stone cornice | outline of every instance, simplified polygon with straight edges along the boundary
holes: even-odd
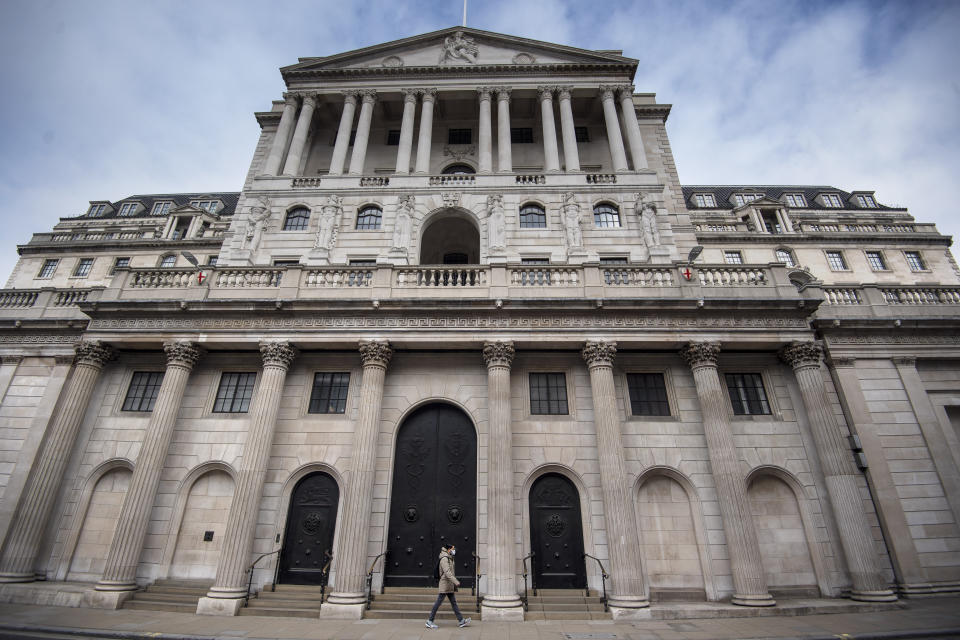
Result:
[[[149,239],[109,240],[100,240],[34,243],[18,245],[17,250],[19,255],[51,253],[79,253],[90,252],[101,253],[105,250],[116,249],[140,249],[157,248],[176,251],[192,247],[217,247],[222,245],[224,239],[222,236],[213,238],[193,238],[186,240],[170,240],[158,238]]]
[[[475,76],[479,74],[504,74],[533,76],[561,72],[568,74],[572,72],[588,74],[625,74],[631,78],[635,70],[634,65],[617,63],[536,63],[527,65],[513,64],[487,64],[447,66],[417,66],[315,69],[289,70],[281,72],[289,87],[291,81],[301,81],[313,78],[367,78],[404,76],[441,77]]]
[[[484,343],[482,354],[487,368],[500,367],[510,368],[515,355],[515,349],[512,341],[489,341]]]
[[[733,242],[762,243],[769,244],[826,243],[844,246],[864,243],[912,240],[921,243],[948,246],[952,244],[951,237],[935,233],[864,233],[842,232],[808,232],[785,234],[770,234],[742,231],[726,232],[694,230],[699,243],[722,244],[727,245]],[[719,218],[706,221],[692,221],[692,225],[717,224],[735,224],[740,221]]]

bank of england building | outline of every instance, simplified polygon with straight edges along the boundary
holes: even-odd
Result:
[[[523,620],[534,588],[606,595],[607,611],[585,616],[644,617],[664,601],[723,601],[765,608],[800,596],[883,602],[960,590],[960,272],[949,251],[950,238],[874,193],[829,186],[681,185],[664,125],[672,107],[632,84],[640,62],[614,50],[587,50],[460,27],[296,63],[280,69],[288,91],[255,115],[261,134],[240,192],[106,196],[28,240],[0,298],[0,600],[115,608],[149,600],[150,586],[177,581],[202,585],[189,607],[205,614],[249,613],[257,594],[291,585],[319,600],[317,616],[357,618],[393,587],[431,587],[440,544],[455,543],[463,588],[479,591],[483,619]]]

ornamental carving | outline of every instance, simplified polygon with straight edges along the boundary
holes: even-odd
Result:
[[[335,194],[330,194],[323,205],[314,246],[317,249],[331,249],[335,243],[338,229],[343,215],[343,211],[342,198]]]
[[[895,365],[900,366],[915,366],[917,361],[917,356],[895,356],[890,359]]]
[[[419,513],[417,505],[408,505],[403,511],[403,517],[406,522],[411,523],[416,522],[419,518]]]
[[[115,357],[115,352],[113,348],[99,341],[81,341],[74,346],[76,357],[76,363],[94,367],[101,368],[109,361]]]
[[[570,100],[573,87],[568,85],[556,87],[558,99],[561,100]]]
[[[659,211],[655,203],[651,201],[645,200],[645,195],[642,191],[635,195],[635,210],[640,219],[641,231],[643,240],[648,249],[661,246],[662,243],[659,231],[658,218]]]
[[[810,366],[815,367],[819,367],[823,354],[823,350],[821,346],[815,342],[811,341],[805,341],[801,342],[794,342],[780,350],[779,355],[782,361],[796,369]]]
[[[458,524],[462,521],[464,513],[463,508],[459,505],[454,504],[449,506],[447,513],[448,521],[452,524]]]
[[[350,103],[355,105],[359,98],[360,94],[358,90],[347,90],[342,92],[345,99],[345,103]]]
[[[635,89],[634,85],[625,84],[623,85],[617,85],[615,89],[621,99],[625,97],[632,98]]]
[[[680,354],[691,369],[705,366],[716,366],[719,358],[720,350],[720,344],[717,342],[692,342],[683,347],[680,351]]]
[[[203,351],[194,343],[187,341],[169,341],[162,344],[167,358],[167,366],[180,366],[188,369],[192,369],[201,356]]]
[[[373,105],[376,101],[377,95],[377,91],[374,89],[363,89],[358,92],[362,98],[362,103]]]
[[[617,91],[619,87],[616,85],[601,85],[598,87],[600,95],[602,100],[610,99],[614,99]]]
[[[553,94],[557,89],[557,86],[540,86],[537,88],[540,101],[551,99]]]
[[[582,350],[582,356],[589,367],[602,366],[612,366],[613,361],[617,351],[616,342],[606,341],[588,341]]]
[[[489,101],[494,90],[494,87],[483,86],[485,87],[477,87],[476,90],[478,94],[478,99],[481,101],[487,100]]]
[[[561,536],[566,528],[566,524],[559,514],[554,513],[550,515],[545,524],[545,528],[549,535],[556,538]]]
[[[5,365],[17,365],[22,362],[24,356],[20,355],[4,355],[0,357],[0,364]]]
[[[492,194],[487,197],[486,207],[487,217],[487,229],[488,251],[500,253],[505,250],[505,215],[502,195],[496,194]]]
[[[536,58],[532,55],[528,53],[517,53],[512,59],[513,64],[519,64],[524,65],[529,64],[533,64],[536,62]]]
[[[291,346],[289,342],[283,341],[278,341],[274,342],[262,342],[260,345],[260,352],[265,366],[273,366],[287,369],[297,355],[297,349]]]
[[[382,66],[389,68],[396,68],[404,66],[404,61],[399,57],[395,55],[385,57],[382,61]]]
[[[302,522],[302,528],[305,533],[309,535],[313,535],[319,530],[323,523],[323,513],[314,511],[308,513],[304,518]]]
[[[445,145],[443,148],[443,152],[444,156],[451,157],[461,162],[465,158],[477,155],[476,154],[476,145]]]
[[[455,207],[459,206],[462,198],[462,192],[442,192],[441,197],[445,207]]]
[[[479,50],[472,37],[466,36],[463,31],[458,31],[453,34],[446,37],[443,42],[438,64],[442,65],[462,63],[475,64],[477,61]]]
[[[499,341],[495,342],[485,342],[482,353],[485,363],[488,368],[499,367],[509,368],[514,358],[515,350],[512,341]]]
[[[511,96],[512,87],[497,87],[496,92],[499,100],[504,100],[509,101]]]
[[[422,97],[422,101],[427,102],[434,102],[438,91],[436,88],[426,88],[419,90]]]
[[[362,341],[359,346],[359,349],[363,366],[377,366],[386,368],[392,356],[393,352],[387,340],[371,340],[369,341]]]

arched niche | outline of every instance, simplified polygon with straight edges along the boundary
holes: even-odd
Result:
[[[439,211],[429,217],[423,226],[420,243],[420,264],[480,264],[480,232],[475,218],[468,213],[459,209],[447,208]]]

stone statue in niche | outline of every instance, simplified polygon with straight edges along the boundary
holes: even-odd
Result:
[[[325,249],[331,249],[335,239],[336,230],[339,221],[343,213],[342,198],[334,194],[327,196],[326,202],[323,206],[314,248]]]
[[[410,242],[412,226],[412,218],[415,211],[415,196],[411,195],[400,196],[397,208],[395,225],[393,234],[392,245],[392,250],[406,253]]]
[[[643,192],[636,194],[636,208],[639,212],[642,236],[644,243],[648,249],[662,246],[658,225],[658,210],[656,205],[651,201],[646,201]]]
[[[452,62],[463,61],[470,64],[476,64],[479,50],[473,39],[466,35],[462,31],[458,31],[451,35],[446,37],[442,45],[442,49],[439,61],[440,66]]]
[[[566,242],[569,248],[573,248],[582,247],[581,214],[580,206],[573,192],[566,192],[563,197],[563,203],[562,208]]]
[[[241,249],[254,250],[258,248],[261,241],[266,222],[270,215],[270,201],[264,196],[257,197],[257,204],[253,205],[247,219],[243,237],[241,241]]]
[[[488,247],[490,251],[503,251],[505,248],[505,218],[502,195],[495,194],[488,196],[486,205],[487,211],[487,219]]]

